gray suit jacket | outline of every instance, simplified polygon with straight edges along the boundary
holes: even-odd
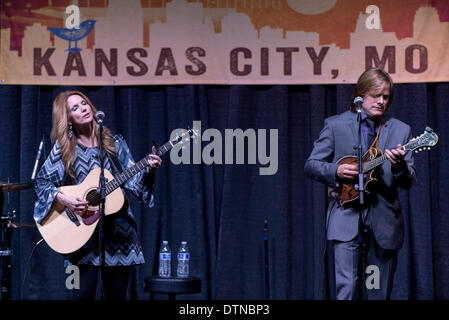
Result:
[[[416,179],[413,156],[413,152],[408,152],[405,157],[406,168],[395,176],[391,171],[390,161],[386,161],[381,167],[377,168],[380,178],[375,189],[366,200],[368,206],[366,210],[371,216],[373,233],[378,244],[385,249],[398,249],[402,247],[404,234],[404,223],[397,187],[410,188]],[[305,165],[306,176],[334,187],[338,181],[336,174],[338,166],[336,162],[345,155],[357,155],[357,146],[358,126],[356,113],[348,111],[341,114],[327,118],[319,137],[314,143],[314,147]],[[354,239],[358,232],[358,225],[359,211],[352,206],[340,206],[335,198],[329,205],[327,215],[327,236],[328,240],[348,241]],[[397,144],[405,144],[412,138],[410,126],[394,118],[385,117],[380,131],[378,147],[383,152],[387,149],[396,148]],[[363,153],[367,148],[362,137]]]

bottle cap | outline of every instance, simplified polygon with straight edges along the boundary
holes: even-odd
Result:
[[[168,241],[167,240],[163,240],[163,244],[168,244]]]
[[[182,246],[183,245],[186,245],[188,243],[185,241],[181,241]]]

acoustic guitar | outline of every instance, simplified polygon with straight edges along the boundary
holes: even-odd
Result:
[[[371,148],[362,156],[362,167],[364,178],[364,189],[369,190],[368,188],[373,182],[378,180],[376,177],[376,169],[389,159],[377,148]],[[360,191],[358,191],[357,183],[344,180],[339,188],[328,187],[328,196],[333,198],[338,197],[339,204],[342,205],[347,204],[357,199],[358,199]],[[438,137],[430,127],[426,127],[425,132],[416,138],[412,138],[409,142],[400,148],[406,152],[411,151],[415,151],[417,152],[425,150],[436,145],[438,141]],[[357,156],[349,155],[340,159],[335,163],[339,164],[358,164]]]
[[[41,223],[36,223],[37,227],[46,243],[54,250],[59,253],[64,254],[72,253],[80,248],[89,240],[93,233],[99,220],[101,213],[99,209],[100,203],[100,196],[97,190],[99,185],[100,167],[92,170],[79,185],[65,186],[58,188],[60,193],[70,196],[79,197],[88,201],[87,211],[81,216],[56,201],[53,204],[49,212]],[[123,193],[120,187],[125,184],[128,180],[146,168],[151,157],[148,155],[142,159],[131,167],[124,171],[115,178],[108,170],[104,169],[104,176],[107,180],[106,187],[105,210],[105,216],[118,212],[122,207],[125,201]],[[154,154],[161,156],[172,149],[176,145],[184,144],[188,142],[199,135],[195,129],[188,129],[156,150]]]

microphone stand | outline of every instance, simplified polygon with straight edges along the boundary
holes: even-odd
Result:
[[[101,299],[104,300],[105,298],[104,294],[103,281],[103,271],[105,263],[105,258],[104,235],[104,214],[106,191],[105,193],[106,185],[106,180],[104,176],[104,167],[105,157],[102,139],[103,125],[102,127],[103,119],[98,120],[99,129],[98,140],[99,153],[100,167],[100,171],[99,186],[96,192],[100,195],[100,199],[99,208],[100,214],[98,226],[99,226],[99,248],[100,260],[99,275],[101,283]]]
[[[3,215],[3,209],[4,197],[2,188],[0,191],[0,208],[1,212],[0,221],[0,231],[1,235],[0,240],[0,261],[1,267],[0,290],[1,300],[10,300],[11,276],[12,272],[11,267],[11,257],[12,253],[11,246],[11,236],[8,225],[9,223],[9,214]]]
[[[4,194],[2,189],[0,187],[0,225],[0,261],[1,269],[0,286],[0,292],[1,300],[11,300],[12,270],[12,258],[13,254],[12,243],[12,234],[13,228],[12,221],[15,217],[15,211],[3,213],[4,198]],[[7,196],[7,206],[9,210],[9,193]]]
[[[358,277],[357,285],[358,289],[358,299],[361,300],[363,299],[363,269],[365,249],[366,244],[364,235],[363,230],[363,218],[364,192],[365,192],[364,185],[364,181],[363,166],[362,162],[363,158],[362,149],[362,142],[361,121],[362,123],[361,114],[361,106],[357,106],[358,137],[358,145],[357,149],[358,153],[357,157],[358,159],[358,184],[355,189],[359,191],[359,207],[358,232],[358,236],[357,240],[359,245],[359,254],[357,267]]]

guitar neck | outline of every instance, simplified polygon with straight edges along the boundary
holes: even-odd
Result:
[[[131,167],[127,169],[120,174],[114,179],[106,184],[106,196],[112,192],[119,187],[125,183],[134,176],[143,170],[148,166],[148,161],[152,158],[148,155],[136,163]],[[171,141],[169,141],[163,145],[156,150],[154,154],[161,156],[172,149],[174,145]]]

